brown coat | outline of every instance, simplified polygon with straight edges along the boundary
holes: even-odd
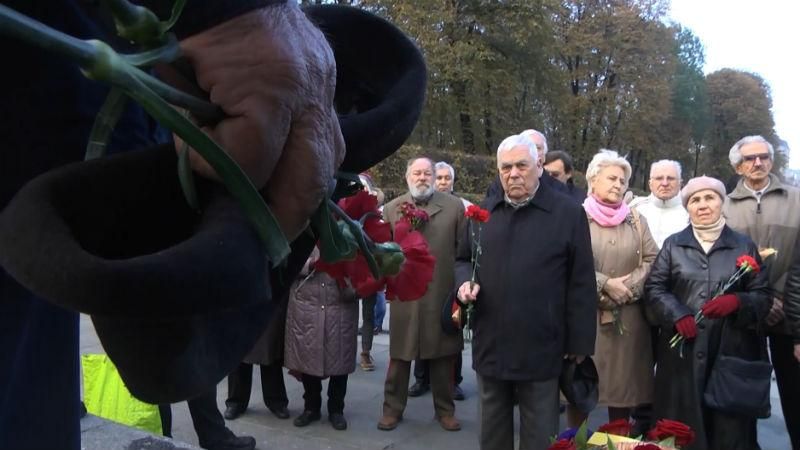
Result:
[[[285,336],[285,367],[307,374],[322,377],[352,373],[355,369],[357,346],[358,302],[355,293],[352,289],[340,289],[335,281],[325,273],[316,271],[307,277],[295,282],[291,288],[287,312]]]
[[[433,278],[425,295],[418,300],[405,302],[391,301],[390,328],[390,358],[410,361],[418,358],[429,359],[442,357],[459,353],[463,346],[461,334],[448,335],[443,332],[440,320],[441,311],[446,298],[454,289],[454,265],[457,242],[465,233],[466,220],[464,216],[464,206],[458,198],[448,194],[435,192],[426,206],[418,208],[427,212],[430,219],[420,230],[427,241],[431,253],[436,259]],[[400,217],[399,206],[406,202],[414,203],[410,195],[406,193],[387,204],[384,209],[384,216],[393,226]]]
[[[633,212],[617,227],[602,227],[590,218],[590,229],[596,274],[599,304],[597,334],[594,359],[598,370],[600,382],[600,404],[615,407],[630,407],[652,402],[654,383],[653,361],[650,326],[646,321],[639,301],[642,297],[644,283],[658,251],[644,218]],[[622,336],[614,324],[609,322],[612,316],[608,309],[612,303],[603,291],[603,287],[609,278],[615,278],[628,274],[632,275],[625,285],[634,293],[633,301],[621,307],[620,317],[624,330]],[[635,225],[634,217],[638,217],[639,227]]]

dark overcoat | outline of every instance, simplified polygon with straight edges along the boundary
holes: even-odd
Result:
[[[507,205],[501,196],[490,196],[481,206],[490,211],[490,220],[482,226],[480,241],[482,250],[476,280],[480,288],[474,311],[473,367],[479,375],[504,380],[525,380],[542,381],[559,377],[564,354],[590,355],[594,353],[597,302],[595,274],[589,228],[585,212],[582,207],[566,195],[555,191],[542,182],[530,203],[517,209]],[[475,246],[468,229],[459,247],[456,265],[456,281],[459,286],[470,279],[472,271],[471,254]],[[470,229],[476,225],[470,221]]]
[[[751,255],[760,263],[757,248],[750,238],[725,226],[719,238],[706,255],[689,227],[667,238],[651,269],[645,288],[649,316],[655,319],[661,331],[658,344],[655,401],[654,406],[656,419],[666,418],[687,423],[696,433],[696,440],[686,450],[727,449],[756,450],[755,419],[729,416],[704,407],[703,394],[713,363],[721,345],[723,319],[704,319],[698,326],[697,338],[685,344],[682,357],[678,348],[669,348],[669,341],[676,332],[674,322],[687,315],[693,315],[713,296],[718,284],[726,282],[736,270],[736,259],[743,254]],[[757,334],[755,325],[763,321],[771,305],[767,273],[748,273],[726,293],[736,293],[740,301],[740,308],[729,316],[724,347],[724,354],[755,360],[766,350],[764,339]]]

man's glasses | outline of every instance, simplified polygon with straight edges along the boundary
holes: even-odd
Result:
[[[760,159],[762,161],[767,161],[771,159],[769,153],[761,153],[763,154],[744,155],[742,156],[743,160],[749,162],[753,162],[757,159]]]
[[[667,176],[659,176],[655,177],[651,177],[651,180],[656,181],[659,183],[666,181],[670,183],[677,181],[677,177]]]

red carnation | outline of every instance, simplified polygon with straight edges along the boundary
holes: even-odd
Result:
[[[760,267],[756,260],[752,256],[744,254],[737,258],[736,265],[737,268],[745,267],[749,267],[752,271],[756,273],[760,272]]]
[[[565,439],[561,439],[554,442],[549,446],[547,450],[577,450],[575,442],[571,440]]]
[[[347,215],[357,221],[363,220],[363,227],[364,231],[370,239],[377,243],[387,242],[391,240],[391,226],[382,220],[382,216],[377,207],[377,197],[364,191],[360,191],[354,195],[342,199],[337,203]]]
[[[465,211],[465,217],[482,223],[488,222],[490,215],[489,210],[483,209],[476,205],[469,205]]]
[[[660,441],[674,436],[676,445],[680,447],[685,447],[694,441],[695,435],[694,431],[688,426],[680,422],[666,419],[659,420],[654,428],[648,432],[647,437],[651,440]]]
[[[651,443],[643,443],[645,444],[640,444],[635,446],[632,450],[662,450],[662,449],[659,445]]]
[[[601,426],[596,431],[601,432],[621,436],[629,436],[631,431],[632,425],[630,421],[626,419],[620,419],[607,423]]]

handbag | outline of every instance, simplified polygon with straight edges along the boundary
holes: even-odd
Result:
[[[760,344],[760,360],[750,360],[730,355],[722,354],[729,326],[729,319],[724,319],[719,350],[713,364],[703,397],[706,405],[712,409],[731,414],[741,415],[758,419],[768,418],[771,414],[770,395],[772,366],[768,358],[765,344]]]

